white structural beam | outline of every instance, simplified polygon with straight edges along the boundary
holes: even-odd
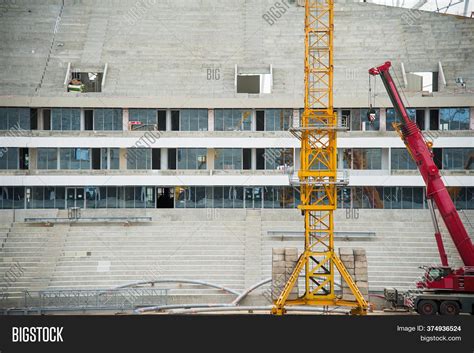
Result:
[[[413,7],[413,9],[419,9],[423,6],[429,1],[427,0],[419,0]]]
[[[470,4],[470,0],[465,0],[464,12],[464,16],[469,17],[471,17],[469,12],[470,8],[469,6]]]
[[[232,185],[239,186],[290,186],[290,180],[288,174],[272,175],[263,174],[249,175],[162,175],[156,174],[148,175],[76,175],[65,174],[61,175],[0,175],[0,185],[5,186],[120,186],[228,186]],[[349,176],[349,186],[425,186],[421,175],[390,175],[387,170],[382,170],[374,175],[373,171],[365,171],[358,174],[351,170]],[[472,186],[472,176],[443,176],[446,185],[452,186],[467,187]]]
[[[152,140],[128,137],[72,137],[68,138],[60,137],[0,137],[1,147],[56,148],[97,148],[101,147],[106,148],[216,148],[296,148],[300,147],[300,141],[295,138],[250,138],[216,137],[191,138],[179,137],[163,137]],[[401,139],[393,133],[392,136],[375,137],[338,137],[338,148],[403,148],[404,145]],[[474,139],[470,136],[457,136],[455,137],[437,137],[433,139],[435,147],[457,147],[461,146],[474,148]]]

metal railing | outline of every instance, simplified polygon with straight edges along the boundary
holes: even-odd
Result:
[[[88,310],[132,310],[139,306],[162,305],[167,305],[168,289],[148,288],[123,288],[119,289],[74,289],[62,290],[24,291],[24,308],[29,309],[35,309],[41,311],[65,311]]]

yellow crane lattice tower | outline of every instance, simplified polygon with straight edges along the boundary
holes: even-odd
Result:
[[[278,299],[275,301],[272,313],[278,315],[285,314],[285,305],[345,306],[352,307],[352,314],[365,314],[368,307],[367,303],[340,259],[336,255],[334,247],[334,212],[337,206],[337,186],[339,182],[337,175],[337,141],[338,119],[333,110],[333,38],[334,0],[306,0],[305,7],[305,107],[300,122],[300,126],[292,128],[292,133],[301,139],[301,166],[298,174],[301,194],[301,209],[304,216],[305,232],[305,246],[296,266]],[[354,301],[343,300],[335,293],[335,269],[348,285],[355,297]],[[296,300],[288,300],[289,295],[304,268],[305,270],[305,293]]]

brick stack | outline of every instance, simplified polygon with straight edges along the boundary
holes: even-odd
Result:
[[[296,264],[298,260],[298,253],[297,248],[273,248],[272,251],[272,299],[275,300],[279,297],[286,283],[290,277]],[[298,298],[298,283],[296,283],[289,295],[288,299],[292,300]]]
[[[362,294],[367,301],[368,299],[368,269],[366,253],[364,249],[339,248],[339,255],[341,260]],[[352,293],[350,289],[348,284],[341,279],[342,295],[344,300],[355,300],[355,297]]]
[[[355,273],[355,263],[353,250],[350,248],[339,248],[339,256],[341,260],[351,277],[354,279]],[[355,301],[355,296],[353,295],[351,290],[348,284],[343,280],[341,275],[342,300]]]
[[[366,253],[365,249],[353,249],[355,265],[355,275],[354,279],[360,291],[366,300],[368,301],[369,297],[368,286],[368,267]]]

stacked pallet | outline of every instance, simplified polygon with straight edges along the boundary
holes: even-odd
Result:
[[[298,253],[297,248],[273,248],[272,251],[272,299],[276,300],[282,292],[294,269],[298,260]],[[293,300],[298,298],[298,282],[297,280],[288,297],[289,300]]]

